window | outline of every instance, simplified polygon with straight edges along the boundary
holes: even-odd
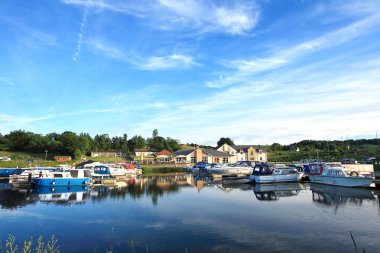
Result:
[[[251,152],[251,156],[253,156],[254,152],[252,150]]]
[[[72,170],[71,169],[70,174],[72,177],[77,178],[78,176],[78,170]]]
[[[202,158],[202,162],[206,162],[207,164],[208,160],[208,157],[207,156],[203,156]]]
[[[191,157],[191,163],[196,163],[196,157]]]
[[[223,163],[228,163],[228,158],[223,158]]]

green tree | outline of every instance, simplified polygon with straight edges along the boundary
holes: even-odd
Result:
[[[146,141],[143,137],[139,135],[135,135],[135,136],[131,138],[128,142],[129,146],[130,149],[132,150],[136,148],[145,148],[146,146]]]
[[[80,150],[81,146],[81,142],[79,136],[75,133],[70,131],[66,131],[60,135],[60,140],[62,144],[63,151],[65,154],[72,155],[75,150],[78,149]]]
[[[94,148],[97,150],[110,150],[112,147],[112,143],[111,139],[110,139],[108,134],[103,134],[101,135],[96,135],[94,138]]]
[[[11,131],[8,135],[4,135],[7,140],[10,150],[15,151],[28,151],[27,148],[28,148],[32,133],[30,132],[26,132],[22,130]]]
[[[80,149],[75,149],[72,155],[74,159],[78,160],[82,157],[82,153]]]
[[[223,144],[234,145],[234,143],[232,139],[228,137],[222,137],[217,143],[217,147],[219,147],[223,145]]]
[[[281,144],[277,143],[273,143],[271,146],[271,150],[274,151],[281,151],[283,148]]]

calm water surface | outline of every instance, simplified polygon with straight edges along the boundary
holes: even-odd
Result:
[[[11,189],[5,180],[0,182],[0,238],[3,246],[9,234],[15,235],[19,246],[31,236],[35,238],[41,235],[47,240],[54,234],[58,239],[61,252],[301,252],[356,252],[350,232],[353,236],[359,252],[380,252],[380,210],[379,191],[368,189],[350,189],[324,186],[312,184],[280,184],[254,187],[250,185],[232,186],[222,185],[220,181],[196,180],[191,175],[176,175],[178,176],[150,177],[138,179],[132,184],[109,188],[81,189],[43,189],[23,190]]]

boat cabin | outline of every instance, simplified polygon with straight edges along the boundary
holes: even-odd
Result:
[[[256,165],[255,165],[253,170],[252,175],[269,175],[273,174],[273,168],[272,168],[267,164],[258,164]]]

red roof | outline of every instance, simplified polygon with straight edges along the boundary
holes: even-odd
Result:
[[[157,152],[157,156],[161,156],[164,155],[168,156],[172,156],[172,153],[169,151],[165,149],[163,150],[158,153]]]

